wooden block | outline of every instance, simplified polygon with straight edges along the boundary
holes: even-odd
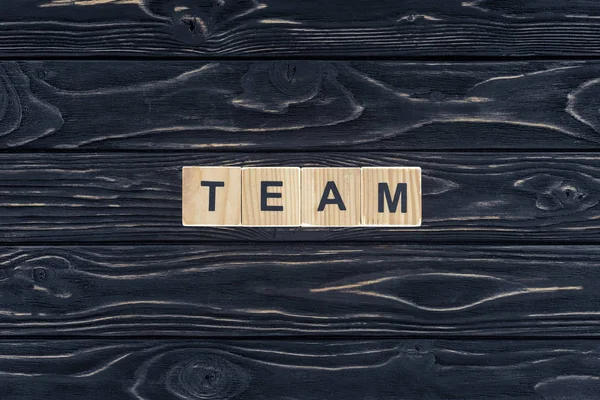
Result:
[[[422,217],[421,190],[421,169],[417,167],[367,167],[361,169],[362,217],[362,225],[420,226]]]
[[[302,176],[302,226],[358,226],[361,222],[360,194],[361,180],[361,168],[303,168],[301,172]]]
[[[225,226],[240,225],[241,221],[241,168],[237,167],[184,167],[182,173],[182,215],[183,225],[190,226]]]
[[[242,221],[244,226],[300,226],[300,168],[289,167],[277,168],[264,167],[266,168],[242,168]]]

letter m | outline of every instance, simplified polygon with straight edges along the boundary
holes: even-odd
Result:
[[[390,212],[394,214],[397,210],[399,201],[401,204],[401,213],[407,213],[407,183],[399,183],[397,184],[393,199],[392,198],[389,187],[387,183],[378,183],[378,213],[384,213],[384,199],[387,204]]]

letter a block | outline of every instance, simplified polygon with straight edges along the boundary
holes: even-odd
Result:
[[[242,221],[244,226],[300,226],[300,168],[287,167],[281,168],[271,167],[273,168],[242,168]]]
[[[361,170],[362,176],[362,225],[397,226],[420,226],[422,217],[421,204],[421,169],[417,167],[366,167]]]
[[[241,168],[237,167],[184,167],[182,173],[183,188],[182,193],[182,215],[183,225],[190,226],[214,226],[241,225]]]
[[[302,168],[302,226],[360,226],[360,197],[361,175],[360,168]]]

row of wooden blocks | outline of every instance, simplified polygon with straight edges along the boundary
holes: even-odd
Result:
[[[241,168],[237,167],[184,167],[182,174],[182,219],[185,226],[392,226],[419,226],[421,222],[421,169],[417,167],[314,168],[274,167]]]

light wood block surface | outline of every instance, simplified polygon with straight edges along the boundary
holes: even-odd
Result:
[[[241,224],[241,168],[237,167],[184,167],[182,173],[182,209],[182,220],[184,226],[233,226]]]
[[[263,168],[242,168],[242,223],[246,226],[300,226],[300,168],[292,167],[274,168],[267,167]]]
[[[368,167],[361,170],[362,216],[362,225],[371,225],[420,226],[422,217],[421,190],[421,167]]]
[[[361,217],[360,200],[361,175],[360,168],[302,168],[302,226],[359,226]]]

